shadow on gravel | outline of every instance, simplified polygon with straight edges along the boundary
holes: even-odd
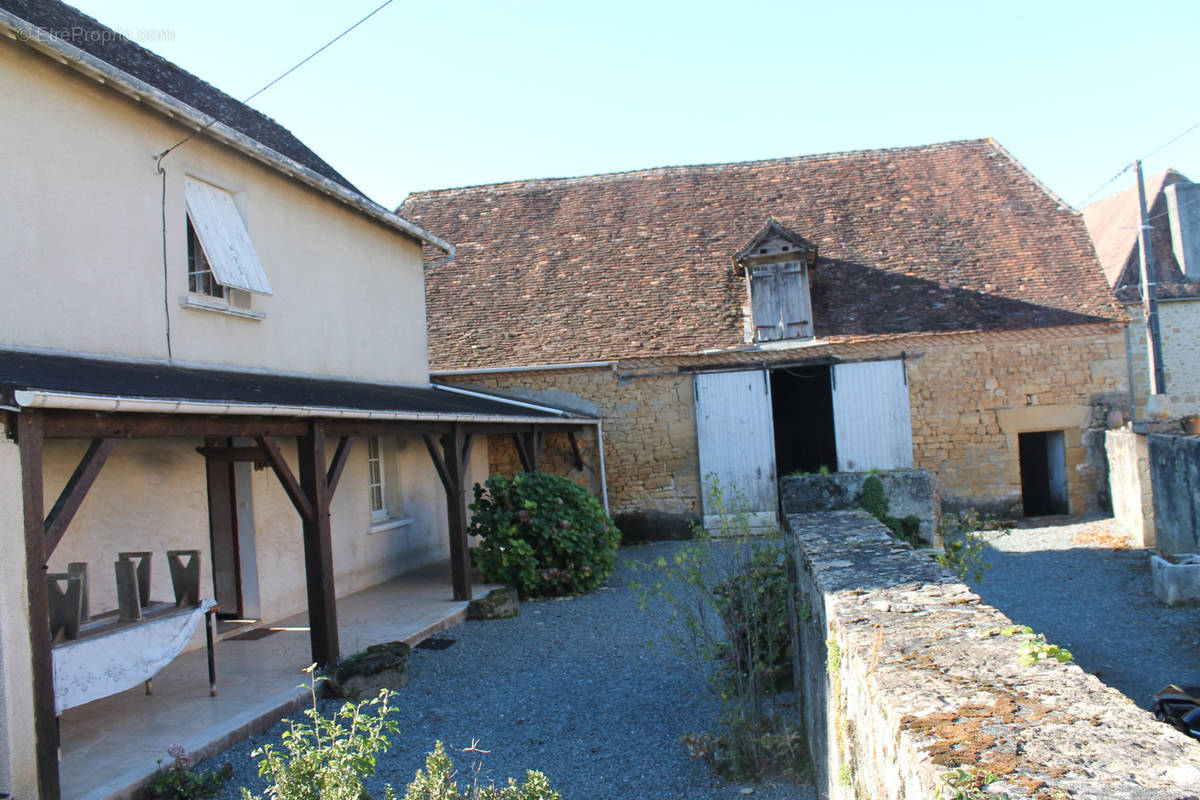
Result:
[[[992,564],[981,582],[970,584],[985,602],[1001,610],[1019,624],[1028,625],[1054,643],[1070,649],[1078,666],[1120,691],[1143,708],[1151,709],[1153,693],[1169,683],[1200,683],[1200,607],[1168,607],[1155,600],[1151,590],[1149,551],[1082,546],[1065,549],[1005,549],[1004,536],[985,549],[985,560]],[[1009,536],[1030,536],[1023,530]]]

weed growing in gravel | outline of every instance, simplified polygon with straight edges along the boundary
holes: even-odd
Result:
[[[978,532],[984,529],[996,529],[993,521],[981,517],[976,509],[969,509],[962,512],[952,519],[951,530],[946,533],[944,540],[944,551],[935,558],[937,562],[942,568],[951,570],[963,581],[969,573],[977,583],[982,581],[983,575],[992,565],[983,558],[984,537]]]
[[[726,492],[712,476],[711,508],[720,525],[712,534],[697,527],[692,541],[680,547],[670,561],[661,557],[656,563],[636,565],[636,569],[658,573],[650,585],[633,584],[645,604],[653,596],[667,602],[673,623],[667,638],[682,653],[696,659],[705,683],[721,703],[720,727],[715,733],[694,733],[683,739],[692,756],[706,758],[722,776],[737,779],[756,779],[772,773],[803,778],[808,774],[808,760],[800,729],[781,708],[784,702],[776,693],[792,683],[791,587],[783,538],[775,531],[752,531],[745,499],[732,489]]]
[[[198,800],[219,795],[223,783],[227,775],[217,771],[201,773],[192,769],[192,763],[183,745],[175,744],[167,748],[167,752],[173,759],[172,763],[163,768],[161,758],[158,769],[145,787],[146,796],[152,800]],[[232,767],[227,763],[226,767],[231,771]]]
[[[938,787],[936,796],[937,800],[1006,800],[1009,796],[1005,794],[998,794],[987,791],[986,787],[1000,779],[999,775],[988,770],[980,770],[964,767],[959,767],[942,776],[943,785]],[[944,795],[943,788],[950,790],[954,794]]]
[[[561,795],[550,787],[549,781],[542,772],[527,770],[525,782],[520,786],[510,777],[506,786],[479,785],[477,774],[470,787],[463,794],[454,778],[456,773],[452,759],[446,753],[442,742],[437,740],[434,750],[426,756],[425,770],[418,770],[403,796],[403,800],[562,800]],[[480,752],[473,744],[469,751]]]

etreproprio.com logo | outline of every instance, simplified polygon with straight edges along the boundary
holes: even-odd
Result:
[[[174,42],[175,38],[175,31],[171,29],[93,29],[76,26],[71,28],[53,29],[30,28],[17,31],[17,38],[23,41],[39,40],[44,41],[54,38],[76,46],[112,42],[130,41],[140,43]]]

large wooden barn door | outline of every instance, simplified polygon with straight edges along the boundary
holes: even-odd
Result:
[[[773,525],[776,521],[777,498],[773,427],[768,373],[761,370],[696,374],[694,381],[699,456],[705,527],[713,530],[722,522],[710,496],[714,477],[719,483],[729,502],[732,493],[744,498],[744,506],[727,510],[749,512],[753,526]]]
[[[913,467],[913,452],[909,398],[904,362],[900,360],[835,364],[833,372],[833,399],[838,470],[843,472]]]

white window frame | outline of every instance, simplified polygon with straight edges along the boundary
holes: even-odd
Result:
[[[383,436],[368,436],[367,441],[367,480],[368,502],[373,522],[379,522],[389,519],[387,499],[386,469],[384,455]]]

